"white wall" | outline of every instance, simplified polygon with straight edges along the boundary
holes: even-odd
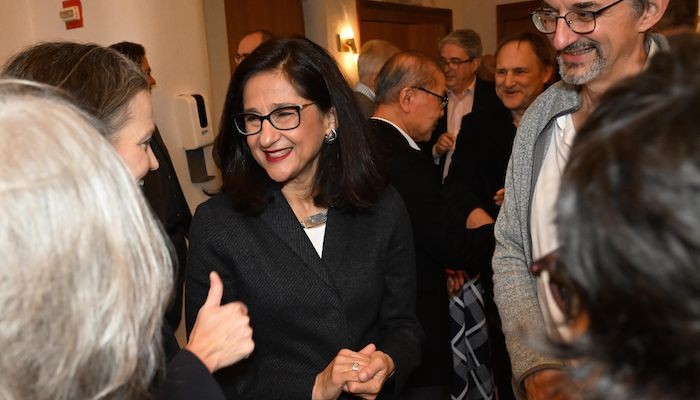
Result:
[[[158,83],[153,92],[154,116],[169,150],[186,197],[192,209],[208,197],[202,192],[203,185],[191,184],[178,125],[174,115],[174,98],[181,93],[196,92],[211,98],[209,61],[205,28],[203,0],[157,0],[83,1],[84,28],[67,30],[58,17],[62,1],[32,0],[16,1],[2,0],[3,11],[0,15],[0,62],[3,63],[18,50],[37,41],[64,40],[95,43],[106,45],[125,40],[141,43],[146,47],[149,60]]]
[[[4,64],[6,59],[11,55],[27,45],[30,41],[22,40],[25,32],[32,29],[33,22],[29,15],[29,3],[18,1],[0,0],[0,5],[4,11],[0,14],[0,64]]]
[[[228,55],[228,42],[225,9],[225,4],[224,0],[204,0],[205,23],[209,58],[209,66],[211,81],[211,88],[210,111],[215,132],[218,132],[221,113],[227,92],[231,71]]]
[[[465,17],[467,14],[466,4],[465,4],[464,0],[423,0],[422,5],[428,7],[432,7],[443,8],[452,10],[453,20],[453,29],[461,29],[466,27],[465,22]]]
[[[472,29],[481,34],[484,54],[493,53],[497,46],[497,30],[496,7],[497,5],[521,2],[521,0],[490,0],[486,1],[480,0],[461,0],[465,3],[464,16],[464,28]],[[473,10],[480,10],[477,14]]]

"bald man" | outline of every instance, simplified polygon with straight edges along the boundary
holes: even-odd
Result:
[[[272,33],[268,31],[263,29],[259,29],[251,32],[245,35],[240,41],[237,48],[237,51],[234,57],[234,61],[239,64],[262,43],[274,37],[273,36]]]

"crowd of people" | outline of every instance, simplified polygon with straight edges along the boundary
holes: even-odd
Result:
[[[33,45],[9,58],[0,74],[0,204],[6,215],[0,221],[0,336],[7,348],[0,360],[0,399],[339,399],[462,400],[485,399],[687,399],[697,395],[700,361],[700,135],[696,134],[700,101],[700,35],[667,20],[683,13],[667,0],[623,0],[580,4],[572,0],[546,0],[531,14],[536,33],[524,32],[502,40],[493,55],[493,75],[484,68],[480,34],[467,28],[452,31],[438,42],[438,59],[376,39],[362,45],[358,62],[360,81],[352,88],[328,51],[304,37],[277,37],[265,30],[251,31],[239,44],[213,153],[222,177],[221,190],[190,213],[169,154],[153,119],[151,92],[156,82],[143,46],[125,41],[110,46],[52,41]],[[175,335],[184,305],[186,340],[181,349]]]

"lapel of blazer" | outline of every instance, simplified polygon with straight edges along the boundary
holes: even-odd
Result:
[[[279,238],[280,241],[285,245],[302,261],[305,266],[311,270],[331,289],[335,292],[329,273],[323,262],[319,257],[305,232],[296,218],[287,201],[279,190],[274,190],[274,199],[262,213],[261,218]],[[326,230],[326,237],[324,241],[328,240],[329,231],[327,225]],[[324,242],[324,256],[326,254]]]
[[[483,108],[487,108],[487,103],[486,99],[487,93],[485,93],[488,87],[482,80],[477,77],[475,86],[474,91],[472,108],[471,112],[477,111]]]
[[[329,210],[324,243],[323,258],[322,262],[328,271],[337,271],[343,268],[344,263],[351,261],[354,258],[352,254],[348,254],[348,250],[349,240],[361,233],[362,226],[357,226],[357,219],[347,213],[341,212],[331,207]]]

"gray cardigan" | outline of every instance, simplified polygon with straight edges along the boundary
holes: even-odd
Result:
[[[532,262],[532,255],[530,231],[530,210],[533,191],[553,131],[552,126],[558,116],[572,113],[580,107],[579,86],[558,82],[541,94],[526,111],[516,135],[505,179],[505,199],[495,225],[496,246],[493,261],[495,301],[498,307],[516,382],[521,383],[524,378],[535,371],[548,368],[561,368],[561,361],[533,350],[532,343],[542,343],[545,333],[545,327],[537,297],[535,278],[529,271],[529,266]],[[660,49],[668,47],[664,38],[651,33],[647,42],[648,48],[652,39]]]

